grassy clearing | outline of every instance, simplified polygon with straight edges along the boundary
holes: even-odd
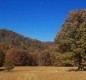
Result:
[[[11,72],[7,72],[3,71],[5,72],[0,72],[0,80],[86,80],[86,72],[68,72],[69,69],[76,69],[71,67],[70,68],[68,67],[18,67],[14,68],[15,69]]]

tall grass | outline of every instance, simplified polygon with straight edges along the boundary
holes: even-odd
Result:
[[[0,80],[86,80],[86,72],[68,72],[69,68],[70,69],[72,68],[60,67],[16,67],[13,71],[9,72],[0,72]]]

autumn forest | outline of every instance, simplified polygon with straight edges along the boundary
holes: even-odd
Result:
[[[71,11],[68,16],[67,19],[65,19],[64,23],[60,32],[56,34],[56,36],[54,42],[42,42],[38,40],[30,39],[32,38],[25,37],[22,35],[17,33],[10,30],[4,29],[0,29],[0,66],[4,66],[4,65],[7,61],[11,61],[15,66],[78,66],[78,69],[82,69],[79,67],[86,65],[86,10],[80,10],[76,11]]]

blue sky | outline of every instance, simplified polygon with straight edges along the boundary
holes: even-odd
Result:
[[[61,30],[61,26],[71,10],[75,10],[82,9],[86,8],[86,0],[0,0],[0,29],[2,29],[3,28],[12,30],[23,35],[31,38],[36,39],[43,41],[53,41],[58,31],[59,32]]]

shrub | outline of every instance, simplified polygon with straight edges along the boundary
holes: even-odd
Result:
[[[14,65],[12,61],[8,59],[7,61],[6,59],[5,65],[4,65],[7,71],[9,71],[13,69],[14,67]]]

